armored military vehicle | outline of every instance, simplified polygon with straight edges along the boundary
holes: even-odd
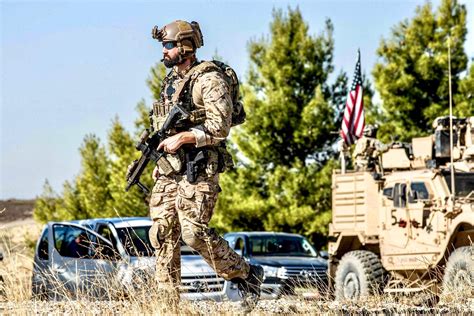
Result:
[[[460,119],[453,118],[453,148],[451,154],[449,118],[444,117],[434,120],[434,135],[412,139],[412,144],[392,143],[376,160],[372,169],[353,171],[334,171],[332,179],[332,222],[329,228],[330,241],[328,248],[330,257],[328,270],[337,300],[352,300],[382,292],[413,292],[425,290],[438,294],[453,291],[474,294],[474,117]]]

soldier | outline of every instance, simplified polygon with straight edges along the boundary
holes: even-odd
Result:
[[[155,182],[150,201],[150,215],[153,221],[149,235],[156,254],[156,279],[160,287],[168,285],[175,290],[180,284],[180,238],[191,247],[200,253],[217,274],[227,280],[235,282],[243,298],[244,307],[253,309],[260,295],[260,288],[263,278],[263,270],[261,266],[250,265],[231,248],[225,240],[208,227],[220,188],[218,183],[219,173],[224,171],[229,164],[230,155],[225,148],[225,140],[232,124],[234,106],[228,80],[223,71],[213,62],[201,62],[197,60],[195,53],[203,44],[203,37],[198,23],[177,20],[159,29],[156,25],[152,32],[153,37],[163,44],[163,64],[171,70],[163,80],[160,99],[154,103],[151,117],[153,127],[156,131],[163,125],[168,113],[175,102],[180,102],[191,114],[191,120],[186,124],[177,128],[172,135],[161,142],[158,147],[168,153],[166,157],[159,160],[153,174]],[[187,163],[197,161],[196,180],[190,182],[183,170]]]
[[[356,171],[375,171],[376,167],[378,164],[378,158],[380,154],[384,152],[388,149],[386,145],[376,139],[377,127],[372,125],[367,125],[364,129],[363,136],[359,139],[357,141],[353,156],[354,166]]]

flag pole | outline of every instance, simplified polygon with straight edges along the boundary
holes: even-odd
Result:
[[[345,174],[346,172],[346,161],[345,157],[346,151],[346,147],[344,141],[345,140],[341,140],[339,146],[339,150],[340,154],[339,155],[341,167],[341,174]]]
[[[449,93],[449,114],[450,120],[449,118],[450,128],[450,159],[451,179],[451,200],[454,206],[455,186],[453,156],[453,121],[452,100],[451,67],[451,38],[452,37],[448,36],[448,77],[449,83],[448,81]]]

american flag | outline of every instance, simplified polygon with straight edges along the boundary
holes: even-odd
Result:
[[[352,85],[347,97],[345,109],[342,124],[341,136],[346,144],[349,145],[354,144],[356,140],[362,136],[364,128],[365,122],[363,104],[363,93],[361,72],[360,53],[359,49]]]

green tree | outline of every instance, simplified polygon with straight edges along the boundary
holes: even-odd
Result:
[[[59,196],[55,193],[48,180],[45,180],[43,187],[43,191],[41,195],[37,197],[35,202],[33,216],[36,221],[42,222],[46,222],[50,220],[56,220],[61,219],[61,215],[58,214],[59,206],[62,202]]]
[[[448,73],[448,38],[450,38],[452,87],[456,100],[460,101],[454,109],[455,114],[464,114],[466,110],[461,101],[465,96],[459,94],[464,93],[460,79],[467,66],[467,57],[464,51],[464,45],[467,33],[466,20],[466,9],[464,5],[460,5],[457,0],[443,0],[437,11],[433,12],[430,2],[417,8],[415,16],[410,20],[403,21],[393,28],[391,36],[387,39],[383,39],[377,51],[380,60],[375,66],[373,72],[376,88],[382,100],[382,109],[383,119],[379,135],[386,142],[391,134],[399,135],[403,141],[408,141],[411,137],[425,135],[430,133],[433,119],[440,116],[449,114]]]
[[[462,117],[474,116],[474,63],[472,63],[468,73],[459,83],[459,93],[455,97],[455,102],[458,115]]]
[[[60,196],[56,195],[47,181],[44,186],[42,195],[37,199],[34,210],[34,217],[41,222],[60,220],[67,220],[89,218],[107,216],[107,204],[110,203],[111,197],[108,185],[110,177],[109,168],[110,161],[107,158],[105,148],[100,144],[100,140],[94,135],[90,134],[85,137],[82,145],[79,150],[81,157],[81,169],[79,175],[75,177],[73,182],[66,181],[63,186],[63,191]]]
[[[72,220],[82,218],[88,218],[90,213],[85,207],[83,199],[81,197],[79,190],[77,186],[77,176],[73,184],[66,180],[63,187],[63,192],[61,198],[61,202],[58,206],[58,210],[59,218],[49,220]]]
[[[150,73],[150,75],[147,80],[147,84],[150,89],[155,100],[158,100],[160,97],[162,82],[163,79],[166,75],[166,70],[165,66],[161,63],[157,63],[151,68]]]
[[[294,231],[311,237],[314,241],[326,231],[330,216],[330,184],[332,145],[338,135],[330,133],[336,131],[337,111],[333,101],[337,99],[339,93],[346,93],[346,81],[343,74],[333,86],[327,83],[328,76],[333,70],[333,25],[327,19],[324,30],[318,35],[311,35],[299,9],[290,9],[286,12],[274,9],[269,36],[249,42],[249,50],[251,63],[247,82],[241,87],[247,114],[247,123],[234,129],[232,139],[238,149],[236,170],[223,175],[221,184],[223,188],[212,224],[221,230],[256,229]]]
[[[138,153],[134,146],[135,142],[120,122],[117,116],[113,121],[108,136],[108,156],[110,160],[110,180],[108,186],[111,198],[107,207],[108,216],[147,216],[147,206],[145,200],[145,195],[139,190],[133,188],[126,192],[125,185],[126,174],[128,165],[135,159],[137,159]]]
[[[80,175],[76,179],[75,187],[77,190],[83,209],[81,214],[77,214],[77,218],[101,217],[107,214],[107,205],[111,199],[111,195],[108,186],[110,178],[110,173],[109,168],[110,162],[104,146],[100,144],[99,138],[93,134],[85,135],[83,144],[79,150],[82,158]]]

